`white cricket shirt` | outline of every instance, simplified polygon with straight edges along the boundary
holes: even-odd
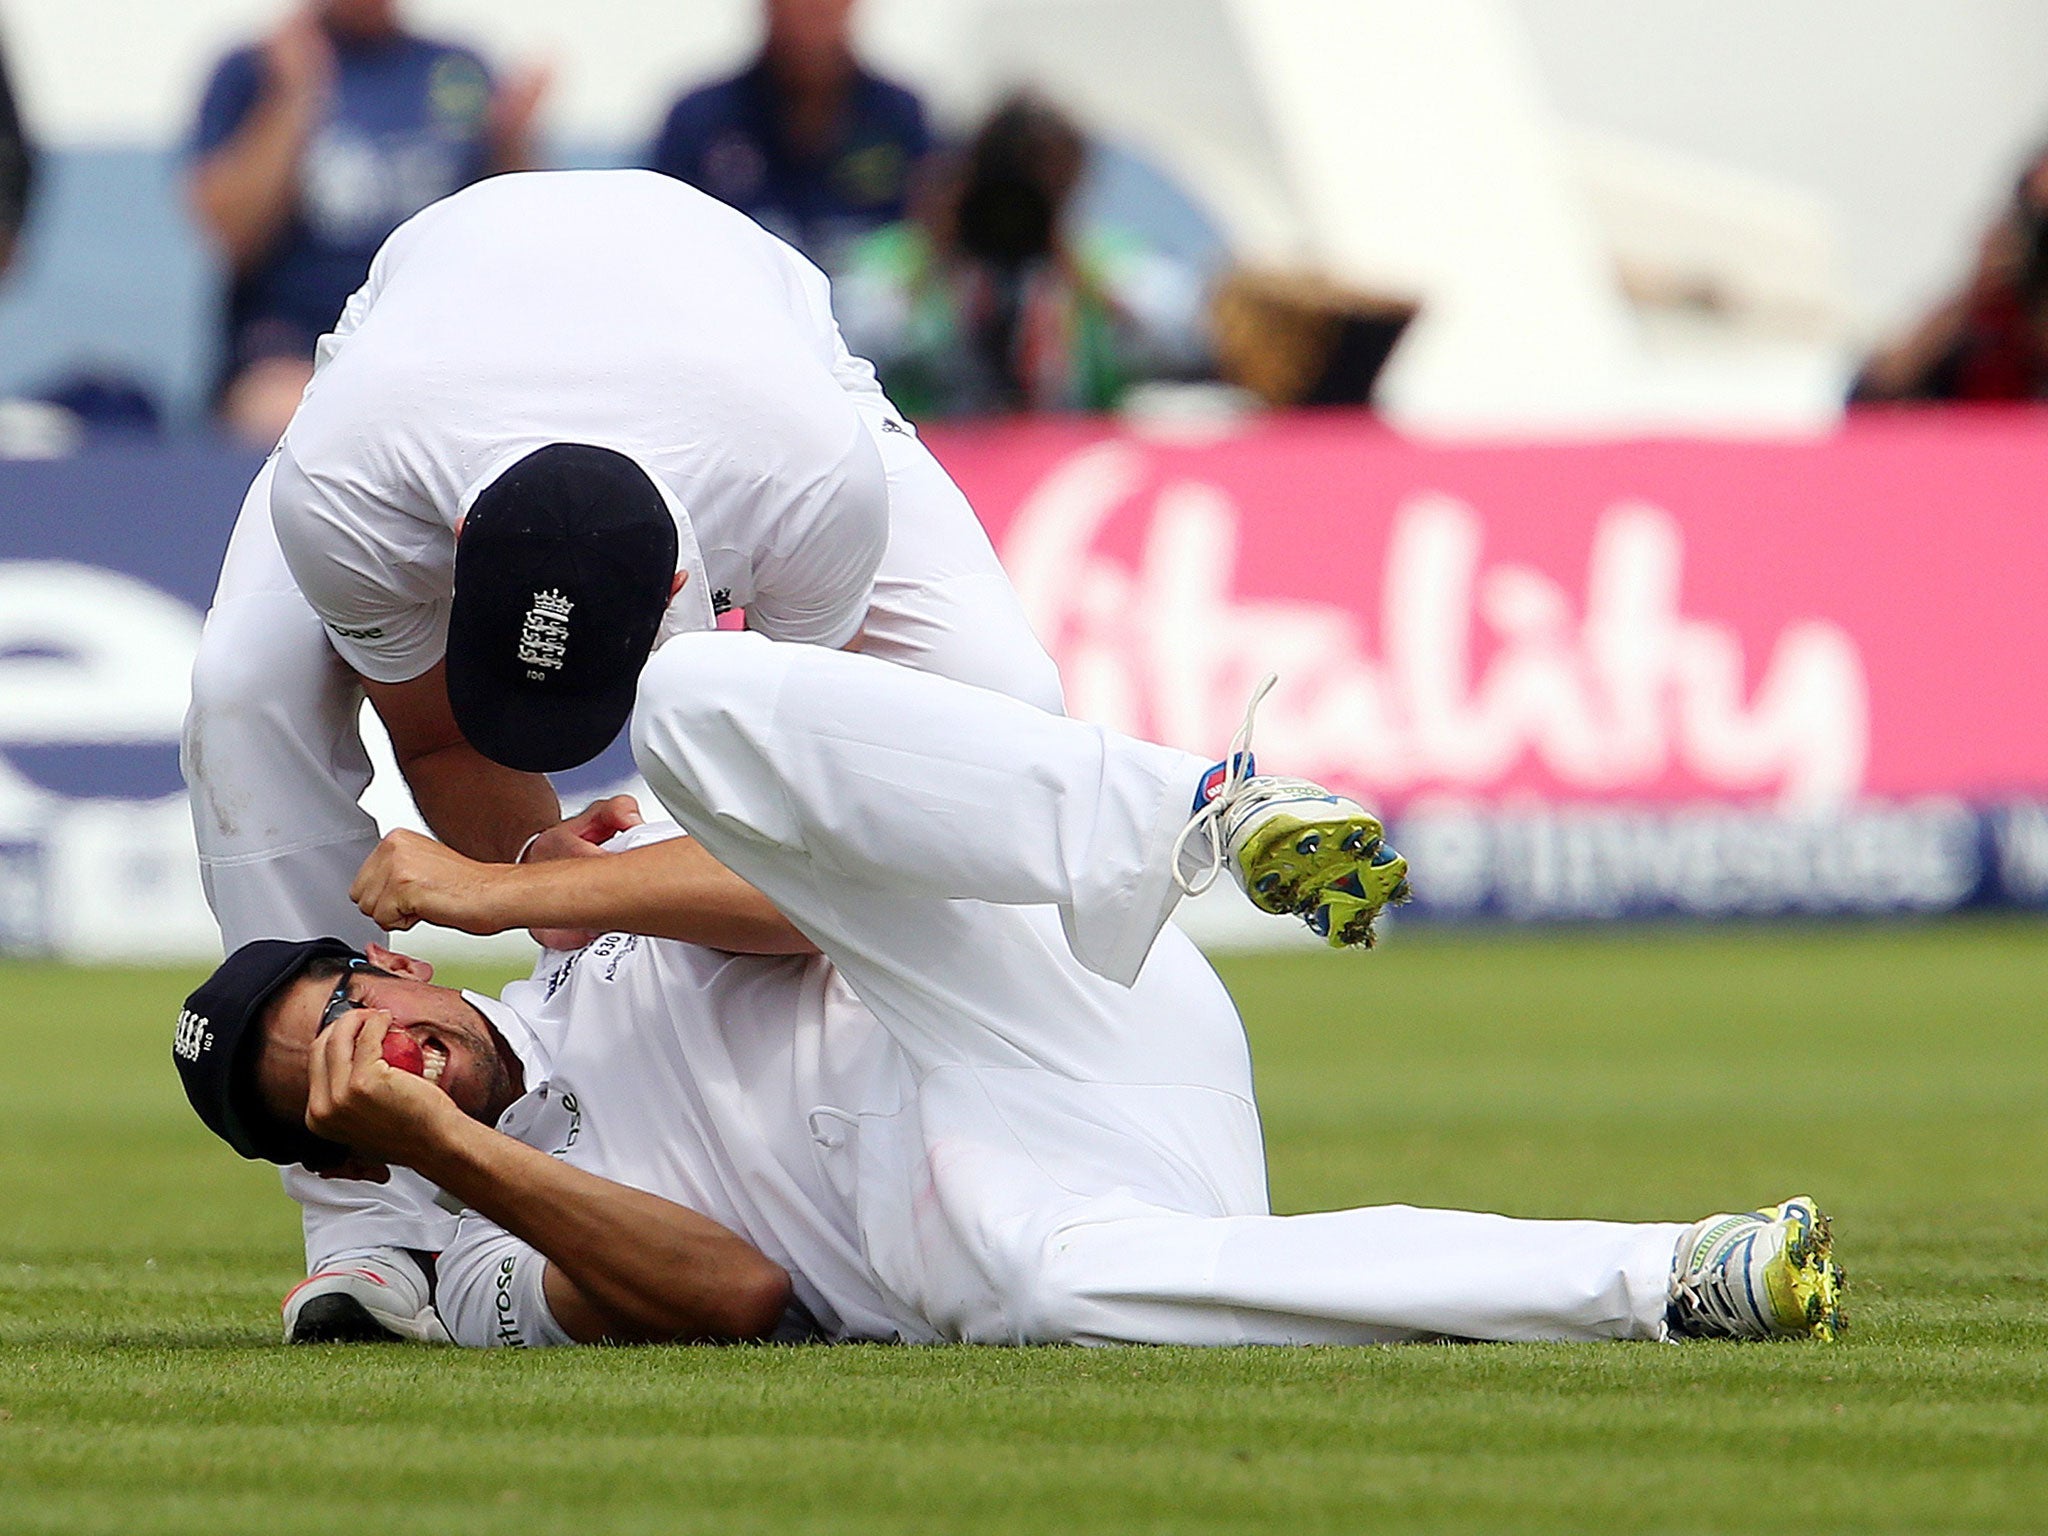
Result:
[[[913,1095],[907,1064],[889,1036],[822,958],[734,956],[675,942],[610,933],[574,955],[549,954],[533,980],[515,983],[500,1000],[466,993],[522,1060],[527,1091],[498,1121],[500,1131],[594,1174],[673,1200],[734,1230],[790,1272],[800,1306],[827,1338],[932,1338],[930,1326],[878,1284],[863,1254],[853,1168],[836,1166],[837,1153],[863,1115],[894,1115]],[[567,1342],[542,1299],[542,1256],[480,1214],[468,1211],[438,1263],[438,1304],[459,1344],[530,1346]]]
[[[289,567],[346,662],[374,682],[409,681],[444,655],[457,523],[478,492],[516,459],[553,441],[593,443],[632,456],[660,487],[679,525],[679,568],[687,577],[662,634],[709,627],[726,607],[745,608],[751,626],[774,638],[838,647],[858,633],[888,533],[888,487],[870,428],[893,414],[868,365],[845,351],[820,271],[742,215],[668,176],[627,170],[523,173],[490,178],[431,206],[393,232],[320,353],[315,374],[277,452],[271,514]]]

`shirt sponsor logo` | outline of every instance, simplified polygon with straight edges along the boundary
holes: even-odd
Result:
[[[186,1061],[196,1061],[211,1048],[214,1039],[209,1020],[188,1010],[181,1010],[174,1040],[174,1053]]]
[[[352,627],[330,622],[327,627],[335,634],[346,639],[365,640],[382,639],[385,633],[380,626]]]
[[[544,681],[548,673],[560,671],[564,665],[569,635],[568,622],[575,604],[557,589],[535,593],[522,625],[517,653],[518,659],[527,669],[526,675],[529,681]]]
[[[1162,472],[1147,450],[1112,441],[1072,454],[1029,491],[1000,549],[1031,625],[1067,678],[1070,714],[1179,745],[1227,738],[1240,708],[1241,678],[1288,671],[1297,655],[1318,656],[1317,676],[1299,689],[1282,688],[1260,717],[1270,739],[1288,739],[1290,769],[1378,805],[1429,792],[1618,796],[1683,784],[1689,794],[1766,797],[1801,813],[1838,809],[1861,792],[1872,746],[1870,688],[1859,636],[1825,617],[1773,618],[1777,633],[1687,611],[1687,528],[1675,513],[1635,497],[1617,500],[1595,524],[1581,593],[1549,569],[1487,557],[1488,522],[1477,507],[1441,493],[1418,492],[1399,504],[1387,531],[1378,617],[1359,599],[1270,601],[1239,586],[1238,551],[1259,538],[1263,517],[1234,498],[1278,474],[1278,463],[1249,459],[1227,479],[1208,481]]]
[[[499,1344],[514,1347],[524,1347],[525,1341],[517,1320],[512,1292],[512,1287],[516,1272],[516,1258],[508,1256],[501,1261],[495,1281],[494,1296],[494,1309],[496,1320],[495,1336]]]
[[[574,1093],[566,1091],[561,1094],[560,1103],[569,1120],[565,1135],[561,1143],[551,1154],[560,1158],[571,1150],[580,1138],[583,1121],[580,1104]]]
[[[552,1000],[560,989],[565,985],[577,967],[586,950],[580,949],[566,955],[559,964],[547,977],[543,1001]]]

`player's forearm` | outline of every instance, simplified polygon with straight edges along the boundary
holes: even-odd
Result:
[[[400,759],[400,768],[423,819],[441,841],[472,859],[509,863],[531,835],[561,820],[559,799],[546,776],[519,772],[493,762],[462,741]]]
[[[194,169],[191,190],[193,206],[226,260],[239,273],[260,261],[288,220],[296,202],[298,165],[318,116],[318,103],[285,95],[272,95],[260,100],[240,129]]]
[[[404,683],[380,683],[365,677],[363,687],[389,735],[396,761],[428,826],[442,842],[467,857],[490,862],[510,862],[530,836],[560,821],[560,805],[552,786],[543,775],[519,772],[494,762],[468,744],[456,723],[446,693],[445,662],[438,662],[426,672]]]
[[[597,858],[561,860],[495,872],[502,878],[495,917],[501,927],[569,928],[598,932],[618,931],[679,940],[739,954],[813,954],[817,949],[763,894],[721,864],[692,838],[674,838]]]
[[[417,1172],[526,1242],[545,1257],[568,1285],[550,1285],[550,1300],[564,1329],[581,1341],[659,1342],[680,1339],[749,1339],[773,1332],[790,1300],[790,1281],[784,1270],[728,1228],[681,1205],[580,1170],[472,1120],[462,1119],[445,1124],[411,1161]]]
[[[816,950],[763,896],[688,839],[674,839],[619,853],[596,853],[521,865],[473,860],[418,834],[401,830],[387,835],[356,875],[349,896],[364,913],[389,929],[405,929],[423,921],[482,935],[520,927],[587,932],[623,931],[676,939],[741,953],[806,954]]]

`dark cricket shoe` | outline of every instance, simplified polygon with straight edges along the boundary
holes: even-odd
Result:
[[[281,1306],[285,1342],[300,1344],[394,1342],[448,1343],[452,1341],[434,1309],[428,1279],[418,1263],[400,1249],[357,1255],[308,1276],[287,1294]]]

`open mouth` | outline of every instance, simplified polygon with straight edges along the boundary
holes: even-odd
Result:
[[[428,1041],[421,1044],[423,1063],[420,1075],[427,1083],[437,1085],[448,1064],[449,1056],[447,1050],[434,1041]]]

